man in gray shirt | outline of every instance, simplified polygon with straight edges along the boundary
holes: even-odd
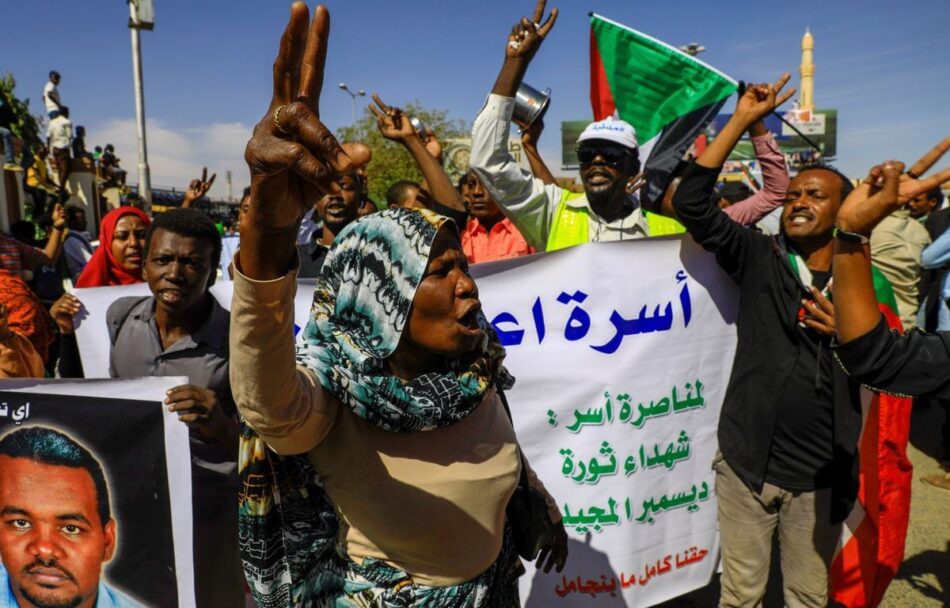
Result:
[[[143,270],[153,296],[120,298],[110,306],[106,317],[111,340],[110,373],[111,377],[188,376],[190,383],[169,390],[165,403],[189,426],[192,462],[194,548],[197,606],[202,607],[239,607],[244,605],[243,577],[239,557],[236,501],[239,487],[237,473],[238,424],[228,377],[229,347],[228,343],[229,315],[207,290],[214,282],[221,251],[221,239],[211,219],[195,209],[176,209],[158,216],[148,230]]]

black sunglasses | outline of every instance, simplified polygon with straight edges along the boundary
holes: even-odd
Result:
[[[580,164],[591,164],[596,157],[600,156],[603,160],[605,164],[613,168],[619,168],[625,157],[633,157],[630,153],[621,150],[609,148],[580,147],[575,150]]]

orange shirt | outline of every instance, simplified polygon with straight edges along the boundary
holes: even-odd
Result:
[[[489,232],[475,217],[470,217],[465,227],[461,233],[461,241],[463,250],[470,263],[479,263],[520,256],[535,253],[535,249],[530,246],[509,218],[505,218],[495,224]]]

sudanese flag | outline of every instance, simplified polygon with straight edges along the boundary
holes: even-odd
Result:
[[[702,130],[717,114],[728,97],[737,91],[738,83],[705,63],[657,39],[592,13],[590,19],[591,102],[595,121],[616,115],[633,125],[637,133],[641,161],[648,174],[647,186],[641,192],[648,209],[655,209],[669,181],[669,177]]]
[[[912,475],[912,466],[906,455],[912,399],[873,391],[861,387],[863,426],[859,442],[860,470],[858,499],[844,524],[838,551],[833,560],[830,573],[830,600],[849,608],[872,608],[878,605],[902,561],[909,518]],[[902,333],[902,326],[892,288],[886,278],[874,267],[872,273],[880,310],[891,329]]]

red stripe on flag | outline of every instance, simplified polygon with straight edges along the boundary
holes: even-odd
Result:
[[[902,561],[909,518],[912,467],[906,455],[912,399],[875,393],[866,414],[859,447],[860,461],[860,486],[858,500],[865,515],[857,526],[848,542],[835,557],[830,573],[831,583],[831,599],[849,608],[872,608],[878,605]],[[890,307],[880,303],[880,309],[890,327],[901,331],[900,319]]]
[[[610,89],[607,77],[597,44],[596,36],[592,28],[590,34],[590,69],[591,79],[590,98],[595,122],[616,114],[616,105]]]

